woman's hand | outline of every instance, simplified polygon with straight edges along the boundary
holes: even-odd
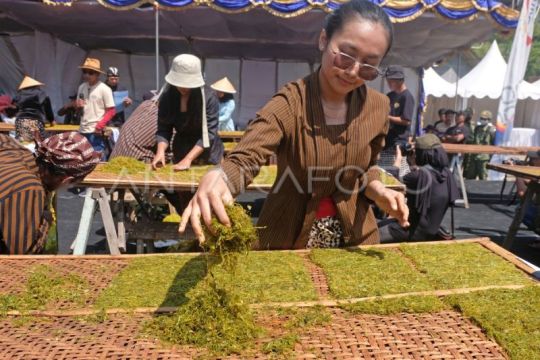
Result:
[[[185,157],[179,162],[173,166],[173,170],[176,171],[182,171],[187,170],[190,168],[192,161],[189,159]]]
[[[165,165],[165,156],[164,152],[162,152],[158,151],[154,157],[154,158],[152,161],[152,168],[155,170],[160,167],[166,166]]]
[[[179,227],[179,232],[182,233],[185,231],[188,221],[190,220],[194,233],[202,244],[205,241],[200,219],[202,218],[207,227],[211,227],[212,212],[214,212],[218,220],[226,226],[230,226],[230,221],[225,210],[225,205],[232,203],[233,199],[232,195],[223,176],[224,175],[221,169],[215,169],[208,172],[201,180],[197,191],[183,213],[181,223]]]
[[[408,221],[409,211],[405,200],[405,196],[400,192],[386,188],[384,184],[380,181],[376,180],[369,183],[365,191],[365,195],[370,199],[375,202],[376,205],[390,216],[398,220],[401,226],[406,228],[410,225]]]
[[[384,188],[379,192],[378,196],[374,200],[377,206],[391,217],[396,219],[402,227],[406,228],[410,225],[408,221],[409,210],[406,204],[405,197],[402,193],[394,190]]]

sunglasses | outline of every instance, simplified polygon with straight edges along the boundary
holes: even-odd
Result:
[[[83,70],[82,73],[88,75],[93,75],[98,74],[98,72],[90,70]]]
[[[361,62],[349,55],[339,51],[332,50],[332,52],[335,56],[334,57],[333,65],[338,68],[342,70],[347,70],[356,65],[357,64],[359,65],[358,72],[358,76],[363,79],[369,81],[375,80],[379,76],[381,76],[385,73],[377,67],[367,64]]]

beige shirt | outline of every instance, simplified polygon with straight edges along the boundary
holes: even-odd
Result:
[[[86,82],[80,85],[77,94],[78,98],[84,99],[85,103],[80,124],[80,133],[93,133],[97,124],[103,117],[107,108],[115,107],[112,90],[107,85],[100,81],[92,87]]]

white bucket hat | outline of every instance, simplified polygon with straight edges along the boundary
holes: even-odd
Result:
[[[202,99],[202,132],[203,148],[209,148],[210,144],[208,131],[206,109],[206,101],[204,89],[205,82],[201,70],[201,62],[199,58],[193,55],[187,54],[182,54],[174,57],[169,73],[164,77],[167,83],[162,89],[158,95],[158,97],[166,90],[168,86],[172,86],[192,89],[195,88],[200,88]]]
[[[202,75],[201,66],[201,62],[199,58],[193,55],[187,54],[182,54],[174,57],[169,73],[165,76],[165,80],[171,85],[184,88],[196,88],[204,86],[205,82]]]

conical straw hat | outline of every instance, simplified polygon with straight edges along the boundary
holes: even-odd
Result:
[[[217,91],[219,91],[225,93],[235,94],[236,92],[235,88],[226,76],[218,81],[211,85],[211,88]]]
[[[23,89],[32,87],[37,86],[43,86],[44,84],[28,76],[25,76],[23,80],[19,86],[18,90],[22,90]]]

